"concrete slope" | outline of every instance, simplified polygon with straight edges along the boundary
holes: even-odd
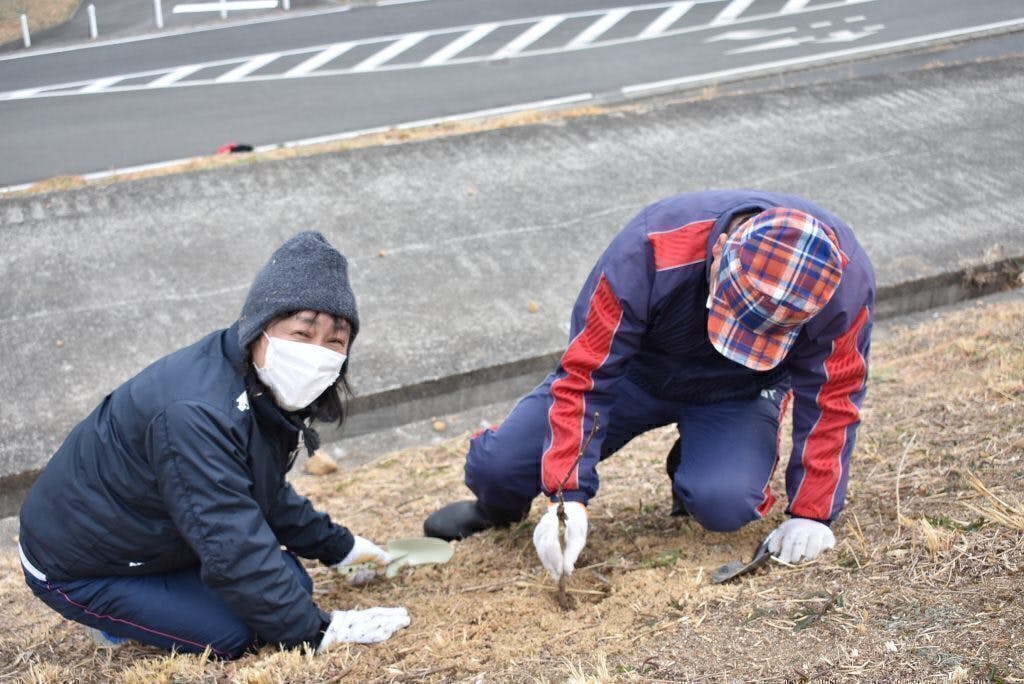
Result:
[[[1024,169],[1019,154],[1024,147],[1024,59],[1004,60],[691,102],[669,96],[637,103],[634,110],[448,138],[0,201],[0,393],[0,515],[12,514],[26,485],[68,432],[106,393],[156,358],[235,320],[253,273],[279,243],[299,229],[320,229],[348,255],[364,328],[352,352],[352,381],[358,395],[352,435],[472,405],[506,399],[540,379],[566,343],[568,311],[593,261],[617,230],[645,204],[676,192],[713,187],[744,186],[803,194],[833,209],[853,225],[876,265],[885,311],[928,305],[960,292],[965,270],[988,261],[1003,277],[1018,272],[1008,259],[1024,256]]]

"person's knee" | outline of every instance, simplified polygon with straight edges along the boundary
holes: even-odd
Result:
[[[683,501],[687,510],[700,525],[709,531],[722,532],[733,532],[759,517],[756,499],[741,488],[730,487],[724,483],[717,486],[701,486],[696,488],[675,486],[677,493]]]
[[[509,469],[507,455],[495,448],[494,434],[484,433],[471,441],[465,465],[465,479],[467,486],[479,496],[483,493],[496,488],[508,479]]]
[[[249,629],[242,624],[241,628],[234,630],[219,641],[217,648],[221,652],[220,655],[223,659],[232,660],[239,658],[244,655],[255,646],[255,634]]]

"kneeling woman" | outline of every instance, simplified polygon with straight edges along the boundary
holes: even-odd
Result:
[[[311,580],[294,554],[340,568],[357,563],[390,561],[386,552],[315,510],[284,478],[297,453],[300,434],[310,451],[319,442],[310,421],[342,421],[347,354],[360,325],[344,257],[317,232],[303,232],[283,244],[255,277],[238,322],[158,361],[113,391],[66,439],[35,483],[20,512],[20,550],[27,583],[38,598],[63,616],[88,626],[98,641],[112,645],[128,639],[183,652],[200,652],[209,647],[215,655],[231,659],[262,643],[323,648],[337,641],[381,641],[410,622],[404,607],[325,613],[313,603]]]

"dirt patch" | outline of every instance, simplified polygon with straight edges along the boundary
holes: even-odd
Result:
[[[0,642],[0,677],[37,681],[222,681],[226,682],[415,681],[1024,681],[1024,369],[1024,301],[976,305],[877,337],[847,509],[835,526],[839,547],[812,565],[790,569],[776,563],[731,585],[711,585],[707,577],[720,563],[750,555],[759,539],[783,518],[781,510],[735,534],[707,533],[690,521],[669,518],[670,492],[662,461],[675,436],[671,429],[648,433],[601,467],[602,490],[591,506],[591,536],[569,585],[578,607],[567,613],[555,605],[554,584],[541,570],[529,539],[543,503],[538,502],[527,524],[460,542],[449,565],[406,570],[395,580],[352,589],[325,568],[309,564],[319,604],[327,609],[406,605],[413,624],[382,645],[341,647],[322,657],[270,650],[228,664],[191,656],[168,657],[146,647],[130,646],[114,651],[95,650],[81,628],[63,621],[30,596],[13,557],[5,560],[0,596],[5,623]],[[379,541],[420,534],[421,519],[438,505],[467,495],[460,478],[467,435],[441,445],[403,451],[357,469],[297,480],[296,487],[357,532]]]
[[[0,44],[22,39],[20,15],[24,13],[28,18],[30,34],[55,26],[67,20],[72,14],[81,0],[21,0],[0,0]]]

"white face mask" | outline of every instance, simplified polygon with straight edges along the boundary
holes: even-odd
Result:
[[[264,368],[256,367],[257,376],[272,392],[279,406],[289,411],[304,409],[324,392],[338,377],[347,356],[316,344],[292,341],[270,336],[263,332],[268,341]]]

